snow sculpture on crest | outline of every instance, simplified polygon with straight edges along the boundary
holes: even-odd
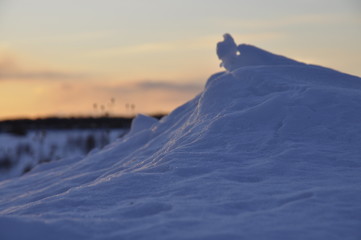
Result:
[[[227,33],[223,35],[224,39],[223,41],[217,43],[217,52],[218,58],[222,61],[220,66],[225,68],[228,71],[232,71],[238,68],[243,67],[249,66],[272,65],[305,65],[305,64],[288,58],[280,55],[277,55],[251,45],[245,44],[241,44],[237,46],[234,40],[230,34]]]
[[[230,34],[227,33],[223,35],[224,39],[222,42],[218,42],[217,45],[217,54],[219,59],[222,60],[220,66],[225,68],[226,70],[231,71],[235,68],[235,65],[237,61],[237,57],[239,54],[236,43],[235,42],[233,38]]]

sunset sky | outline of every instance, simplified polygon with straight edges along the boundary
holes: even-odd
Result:
[[[361,4],[359,0],[316,0],[290,1],[284,0],[262,1],[225,0],[219,1],[207,0],[73,0],[0,0],[0,119],[23,117],[36,117],[52,115],[97,115],[107,111],[115,115],[139,113],[169,112],[201,91],[205,82],[210,75],[221,70],[215,51],[216,43],[221,40],[223,33],[228,32],[233,35],[237,43],[248,43],[278,54],[306,62],[325,66],[361,77]]]

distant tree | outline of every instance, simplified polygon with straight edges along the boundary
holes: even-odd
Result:
[[[91,134],[89,134],[86,139],[85,144],[85,152],[89,152],[93,149],[95,148],[96,144],[94,136]]]

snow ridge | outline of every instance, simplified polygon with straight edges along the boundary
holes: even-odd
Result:
[[[234,58],[234,48],[222,56],[222,46],[217,51],[228,71],[215,74],[209,78],[203,92],[159,121],[142,116],[137,119],[128,135],[114,142],[101,151],[95,152],[82,159],[69,159],[49,163],[45,169],[41,166],[24,176],[16,179],[0,182],[0,239],[31,239],[48,237],[50,232],[56,231],[54,238],[65,239],[328,239],[360,239],[361,209],[360,205],[361,193],[360,157],[361,153],[361,78],[322,67],[304,64],[248,45],[238,45],[239,54]]]

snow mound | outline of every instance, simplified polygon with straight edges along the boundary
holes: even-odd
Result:
[[[141,131],[149,129],[153,124],[157,123],[158,120],[155,118],[141,114],[138,114],[133,120],[131,125],[130,134],[134,134]]]
[[[335,239],[360,239],[361,233],[361,147],[361,78],[318,66],[306,65],[245,45],[239,45],[239,49],[243,50],[242,66],[210,77],[203,92],[158,122],[141,115],[135,121],[132,132],[100,151],[93,153],[82,159],[69,159],[48,163],[46,168],[39,168],[20,178],[0,182],[0,239],[37,239],[48,238],[53,231],[56,239]]]

